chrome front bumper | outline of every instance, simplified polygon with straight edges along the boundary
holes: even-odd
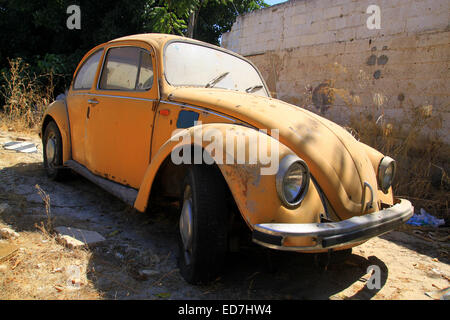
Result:
[[[274,249],[292,251],[317,251],[349,246],[363,242],[373,237],[378,236],[391,231],[405,222],[412,216],[414,212],[412,204],[408,201],[403,199],[399,199],[399,203],[380,211],[360,216],[356,216],[352,218],[338,222],[328,223],[314,223],[298,224],[276,223],[259,224],[254,226],[253,235],[253,241],[258,244]],[[285,246],[285,240],[289,238],[291,243],[296,240],[308,240],[305,242],[313,244],[306,246]]]

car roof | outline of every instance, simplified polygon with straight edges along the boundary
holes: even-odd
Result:
[[[115,39],[106,43],[112,43],[124,41],[141,41],[146,42],[154,46],[155,50],[162,51],[166,43],[170,41],[175,41],[177,40],[187,42],[195,43],[201,45],[206,46],[220,50],[236,56],[249,62],[251,62],[247,59],[232,51],[225,48],[214,45],[187,37],[169,34],[155,33],[146,33],[140,34],[131,35]]]
[[[140,34],[131,35],[115,39],[108,42],[108,43],[112,43],[122,41],[143,41],[152,44],[161,50],[168,41],[177,40],[188,41],[193,42],[200,43],[204,44],[204,42],[189,38],[175,35],[158,33],[146,33]]]

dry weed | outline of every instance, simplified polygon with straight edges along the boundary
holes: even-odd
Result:
[[[3,267],[0,277],[0,300],[29,299],[98,299],[102,296],[96,289],[94,285],[87,277],[91,254],[88,250],[79,249],[69,250],[58,244],[54,238],[45,236],[39,232],[21,232],[20,237],[10,243],[20,248],[10,257],[1,263]]]
[[[40,226],[37,226],[44,234],[49,235],[52,231],[53,233],[53,219],[51,216],[51,211],[50,198],[48,194],[37,184],[36,183],[35,187],[37,190],[43,201],[44,202],[47,219],[46,226],[42,221]]]
[[[2,125],[17,131],[26,131],[39,125],[45,108],[49,104],[54,100],[53,94],[54,90],[54,79],[55,75],[52,72],[40,75],[36,75],[30,72],[30,65],[25,62],[20,58],[9,60],[9,71],[0,75],[0,80],[3,84],[0,90],[0,94],[3,96],[5,103],[2,114],[0,114]]]
[[[94,283],[88,277],[92,256],[92,252],[87,248],[68,249],[58,243],[55,236],[52,232],[53,226],[53,220],[50,209],[50,196],[36,184],[38,192],[44,201],[47,221],[36,225],[38,231],[21,231],[19,237],[7,241],[1,240],[0,245],[7,245],[17,248],[14,253],[0,261],[0,300],[49,299],[102,299],[102,294],[96,288]],[[6,226],[0,219],[0,227]]]

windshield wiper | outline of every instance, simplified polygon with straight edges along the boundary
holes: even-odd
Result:
[[[206,84],[205,88],[211,88],[215,86],[215,84],[216,84],[224,78],[230,73],[228,72],[226,72],[219,75],[219,76],[213,79]]]
[[[256,86],[252,86],[246,89],[245,91],[248,93],[252,93],[259,90],[263,88],[263,86],[261,85],[254,85]]]

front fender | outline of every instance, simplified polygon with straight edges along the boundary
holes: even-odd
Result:
[[[295,209],[289,209],[283,206],[277,194],[275,179],[280,160],[289,154],[294,154],[290,149],[265,133],[240,125],[216,123],[197,126],[186,129],[182,133],[175,135],[163,145],[153,159],[146,172],[140,187],[134,207],[141,212],[146,210],[153,182],[158,171],[164,160],[171,156],[171,152],[183,146],[192,145],[200,146],[214,160],[221,172],[245,221],[252,229],[255,224],[272,222],[285,223],[312,223],[320,221],[320,213],[324,212],[320,197],[313,183],[311,183],[307,194],[299,207]],[[246,161],[244,164],[230,163],[226,161],[233,154],[238,159],[238,153],[236,145],[231,149],[227,147],[227,142],[233,137],[245,137],[246,159],[249,159],[250,142],[257,140],[259,146],[266,144],[271,146],[272,150],[278,150],[277,154],[273,154],[273,159],[276,164],[276,168],[270,166],[258,151],[256,163],[251,164]],[[211,152],[211,141],[195,140],[196,134],[208,135],[212,131],[224,137],[222,155],[218,151]],[[192,139],[181,139],[181,135],[190,137]],[[227,132],[233,132],[227,139]]]
[[[364,148],[367,155],[372,164],[373,168],[374,171],[377,176],[378,173],[378,168],[382,159],[383,159],[384,155],[380,152],[373,148],[365,144],[361,143],[360,143],[363,148]],[[394,205],[394,203],[393,188],[391,186],[386,194],[378,188],[377,193],[377,199],[383,203],[386,204],[390,205]]]
[[[70,128],[70,124],[68,112],[67,107],[65,100],[57,100],[52,103],[47,107],[42,119],[41,130],[41,137],[43,140],[46,127],[50,121],[54,121],[58,127],[61,134],[63,149],[63,163],[71,159],[71,145]]]

